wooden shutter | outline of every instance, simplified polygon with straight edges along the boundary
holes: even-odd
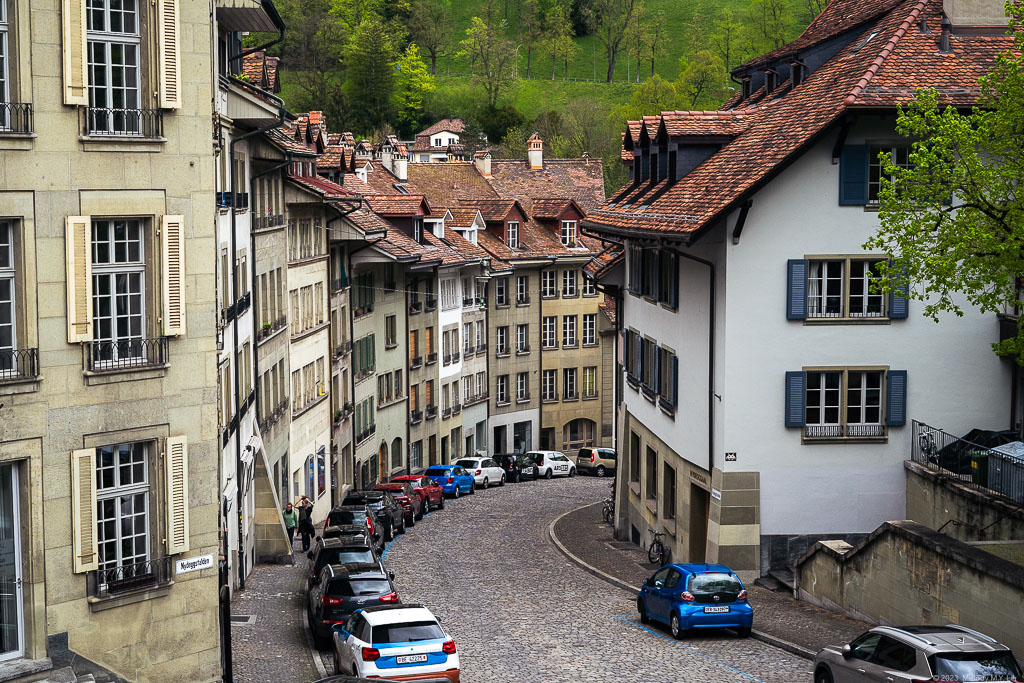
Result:
[[[807,289],[808,261],[804,259],[789,259],[788,263],[787,314],[787,319],[807,319]]]
[[[167,534],[166,539],[168,556],[189,551],[189,521],[188,458],[187,439],[184,435],[165,439],[165,448],[167,523]]]
[[[66,221],[66,272],[68,343],[88,342],[92,340],[92,278],[91,221],[89,216],[67,216]]]
[[[889,293],[888,312],[890,319],[906,319],[909,313],[908,308],[909,282],[904,280],[897,289],[895,289]]]
[[[653,378],[650,386],[656,394],[660,394],[662,390],[661,378],[662,364],[662,350],[657,346],[653,346],[653,355],[652,370]]]
[[[886,426],[902,426],[906,424],[906,403],[907,381],[907,371],[889,370],[887,374],[886,413]]]
[[[98,569],[98,552],[96,518],[97,503],[96,496],[96,450],[92,448],[71,451],[72,526],[73,544],[73,573],[81,573]]]
[[[184,215],[166,215],[162,217],[161,238],[163,316],[163,335],[168,336],[182,336],[186,331],[184,265],[184,241],[183,237]]]
[[[672,276],[670,300],[670,304],[673,309],[678,308],[680,274],[679,269],[680,257],[676,254],[671,255]]]
[[[785,372],[785,427],[801,427],[805,426],[806,373],[802,371]]]
[[[178,10],[179,0],[157,0],[157,11],[159,43],[158,48],[159,56],[158,75],[159,107],[169,109],[181,108],[181,43]]]
[[[62,30],[62,59],[64,94],[63,99],[65,105],[89,105],[88,84],[86,25],[86,0],[62,0],[61,12]]]
[[[868,200],[868,183],[869,149],[868,145],[848,145],[843,147],[840,160],[839,205],[865,205]]]

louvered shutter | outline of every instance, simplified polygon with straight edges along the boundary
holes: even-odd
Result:
[[[805,423],[806,377],[805,371],[793,371],[785,373],[785,427],[803,427]]]
[[[167,554],[171,555],[189,551],[188,449],[186,436],[176,436],[165,439],[166,494],[167,516]]]
[[[902,426],[906,424],[906,403],[907,381],[907,371],[891,370],[887,372],[886,415],[886,426]]]
[[[672,405],[676,408],[678,405],[678,397],[679,393],[678,382],[678,356],[673,355],[671,360],[672,396]]]
[[[679,279],[680,281],[679,265],[680,259],[678,255],[672,254],[671,258],[672,276],[670,300],[670,304],[673,309],[678,308],[679,292]]]
[[[868,187],[869,147],[865,145],[848,145],[843,147],[840,158],[839,205],[866,205],[868,200]]]
[[[92,276],[91,221],[89,216],[67,216],[65,232],[68,342],[73,343],[92,341]]]
[[[184,267],[184,241],[183,237],[184,217],[180,215],[167,215],[162,217],[161,237],[163,300],[163,335],[168,336],[177,336],[184,335],[186,331]]]
[[[73,544],[73,573],[81,573],[98,569],[98,552],[96,518],[97,503],[96,494],[96,450],[92,448],[71,451],[72,528]]]
[[[661,382],[661,378],[662,352],[659,347],[655,346],[653,348],[654,357],[652,364],[653,380],[650,385],[656,394],[660,394],[662,389]]]
[[[63,99],[65,105],[89,105],[88,86],[86,23],[86,0],[62,0],[61,12],[62,30],[62,61],[64,93]]]
[[[788,259],[787,278],[787,319],[807,319],[807,291],[808,261],[804,259]]]
[[[661,297],[660,287],[661,283],[661,273],[663,257],[663,253],[656,253],[652,259],[653,263],[651,264],[653,272],[651,297],[656,301],[660,301]]]
[[[889,318],[894,319],[904,319],[908,317],[908,305],[909,285],[909,281],[903,281],[900,286],[889,293],[889,300],[888,304],[889,310]]]
[[[181,107],[181,42],[178,12],[179,0],[157,0],[157,11],[159,42],[158,50],[159,54],[158,76],[159,104],[161,108],[176,109]]]

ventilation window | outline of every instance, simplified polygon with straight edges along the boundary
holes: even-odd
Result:
[[[857,52],[864,47],[870,42],[878,35],[879,31],[873,31],[852,50],[853,52]]]

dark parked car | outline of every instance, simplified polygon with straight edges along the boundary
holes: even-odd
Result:
[[[391,482],[407,482],[411,483],[415,492],[419,494],[424,503],[424,513],[428,512],[432,509],[443,509],[445,500],[444,497],[444,491],[434,480],[429,477],[420,475],[400,475],[392,478]]]
[[[329,539],[345,539],[371,546],[375,548],[379,555],[383,550],[384,546],[383,535],[379,533],[376,536],[371,532],[366,524],[359,525],[336,525],[325,528],[321,533],[321,535],[316,537],[317,541]],[[380,527],[378,523],[375,528],[379,531]]]
[[[325,522],[324,533],[333,526],[340,525],[362,525],[367,526],[377,545],[382,546],[384,542],[383,530],[376,520],[376,514],[371,508],[360,501],[359,503],[352,505],[344,504],[333,508],[329,513]]]
[[[376,515],[376,521],[382,525],[384,540],[391,541],[396,533],[404,533],[406,528],[404,509],[397,503],[389,491],[369,490],[363,491],[350,491],[342,502],[342,506],[355,505],[364,505],[370,508]]]
[[[323,648],[331,642],[333,626],[348,620],[352,613],[358,609],[377,605],[399,603],[398,595],[392,580],[394,576],[393,572],[384,573],[379,564],[330,564],[323,567],[308,594],[307,618],[317,646]]]
[[[422,499],[417,495],[409,482],[388,482],[379,484],[375,488],[375,490],[387,491],[391,493],[396,502],[403,508],[405,516],[405,526],[410,527],[414,526],[417,520],[422,519],[424,512]]]
[[[493,457],[506,473],[506,479],[510,482],[519,482],[528,479],[537,479],[537,473],[536,465],[532,460],[521,454],[500,454]]]
[[[312,550],[308,551],[309,567],[307,582],[307,588],[312,587],[324,566],[331,564],[378,564],[383,572],[384,567],[379,556],[373,546],[368,543],[366,538],[358,539],[354,537],[342,537],[340,538],[319,538]]]

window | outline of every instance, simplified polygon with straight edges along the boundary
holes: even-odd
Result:
[[[353,313],[358,316],[372,311],[375,297],[374,282],[374,278],[372,273],[364,273],[356,276],[356,307]]]
[[[413,222],[413,239],[418,243],[424,243],[424,221],[420,218],[416,218]]]
[[[807,314],[809,318],[833,318],[856,317],[860,318],[881,317],[885,315],[883,294],[872,291],[872,282],[877,278],[875,272],[879,260],[844,259],[840,260],[812,260],[808,262]]]
[[[516,347],[517,353],[525,353],[529,352],[528,325],[526,324],[517,325],[517,340]]]
[[[547,401],[552,401],[557,400],[557,392],[556,385],[557,379],[556,370],[546,370],[543,371],[542,378],[542,400]]]
[[[573,247],[577,246],[577,221],[567,221],[563,220],[561,223],[561,228],[560,237],[562,245],[568,247]]]
[[[582,296],[596,296],[597,294],[596,283],[592,278],[588,277],[583,277],[582,282]]]
[[[140,105],[140,38],[138,10],[135,0],[89,0],[87,8],[87,44],[89,99],[89,132],[95,134],[144,135]]]
[[[129,359],[145,360],[146,354],[144,339],[146,335],[144,230],[140,219],[92,220],[93,272],[93,310],[94,314],[93,361],[112,363]]]
[[[442,386],[442,408],[446,414],[450,411],[451,403],[450,399],[451,391],[450,387],[447,383]]]
[[[425,388],[425,397],[426,405],[428,408],[433,408],[436,406],[434,392],[434,380],[427,380]]]
[[[521,305],[529,303],[528,284],[528,276],[517,276],[517,286],[516,303]]]
[[[16,369],[14,352],[17,347],[14,244],[13,225],[8,221],[0,221],[0,374]],[[0,42],[5,38],[0,35]]]
[[[517,393],[516,391],[517,401],[525,401],[529,400],[528,377],[528,372],[517,373]]]
[[[593,398],[597,396],[597,366],[591,366],[583,368],[583,398]]]
[[[413,367],[417,367],[422,364],[422,359],[419,353],[419,330],[409,330],[409,349],[410,365]]]
[[[652,499],[657,499],[657,452],[648,446],[646,449],[646,478],[647,498]]]
[[[563,273],[562,297],[575,297],[577,294],[577,271],[573,270],[565,270]]]
[[[676,515],[676,476],[675,469],[666,463],[664,464],[663,499],[663,517],[666,519],[675,519]]]
[[[356,340],[354,347],[354,360],[356,375],[356,380],[362,379],[372,373],[375,369],[375,348],[374,335],[370,334],[360,339]]]
[[[557,316],[544,316],[542,322],[542,348],[547,349],[556,348],[557,344],[556,337]]]
[[[542,289],[541,293],[543,298],[553,298],[557,296],[556,271],[547,270],[542,272]]]
[[[485,390],[486,378],[485,372],[481,371],[476,373],[476,396],[481,397],[485,395]]]
[[[432,361],[429,357],[436,354],[434,335],[434,327],[427,327],[425,330],[425,353],[428,355],[427,364],[436,361],[436,356]]]
[[[394,348],[397,344],[397,336],[396,315],[390,315],[385,317],[385,344],[386,348]]]
[[[149,519],[149,472],[148,445],[142,442],[100,447],[96,450],[97,545],[99,553],[99,569],[108,570],[148,561],[150,556]]]
[[[395,271],[395,265],[392,263],[388,263],[384,265],[384,283],[383,288],[386,293],[390,293],[395,291],[397,287]],[[318,248],[315,253],[320,253]]]
[[[583,337],[582,341],[583,345],[596,345],[597,341],[596,328],[597,314],[585,314],[582,316],[583,322]]]
[[[473,376],[468,376],[463,378],[463,398],[468,402],[473,396]]]
[[[563,429],[563,449],[568,452],[576,450],[583,447],[594,446],[594,437],[596,424],[594,421],[584,418],[577,418],[566,423]]]
[[[861,437],[883,436],[886,430],[882,422],[882,390],[884,371],[880,370],[822,370],[806,372],[805,411],[805,437],[810,438]]]
[[[628,275],[627,288],[631,293],[639,295],[641,291],[641,275],[643,256],[643,249],[637,245],[630,244],[627,249],[628,257]]]
[[[519,248],[519,222],[515,221],[511,221],[507,223],[507,246],[512,249],[516,249]]]
[[[662,409],[673,413],[678,403],[678,363],[676,354],[670,349],[663,347],[655,351],[659,354],[658,368],[657,366],[658,375],[656,387],[660,395],[659,402]]]
[[[496,328],[496,355],[509,354],[507,335],[508,336],[508,326],[500,326]]]
[[[423,448],[422,441],[415,441],[410,448],[410,466],[413,471],[420,470],[423,466]]]
[[[563,400],[575,400],[579,398],[577,391],[577,368],[565,368],[563,371]]]
[[[505,404],[509,403],[509,375],[499,375],[496,379],[496,400],[498,404]]]
[[[495,304],[499,306],[508,305],[508,278],[506,277],[495,278]]]
[[[893,146],[870,146],[868,154],[868,204],[877,204],[879,200],[879,195],[883,173],[882,163],[879,158],[880,154],[885,153],[889,155],[894,165],[900,168],[908,169],[912,166],[909,159],[909,146],[901,145]]]
[[[575,347],[577,344],[577,316],[573,315],[563,316],[563,347]]]
[[[441,304],[442,310],[450,310],[459,306],[457,281],[451,278],[440,281],[441,299]]]
[[[473,344],[473,328],[472,323],[464,323],[463,328],[463,335],[464,353],[468,354],[472,353],[474,349]]]
[[[640,479],[640,459],[641,443],[639,435],[635,432],[630,431],[630,444],[629,457],[630,461],[629,474],[630,481],[639,483]]]
[[[9,26],[6,7],[7,0],[0,0],[0,103],[10,103],[10,69]],[[13,127],[10,117],[11,112],[6,108],[0,108],[0,130],[9,130]]]
[[[477,350],[484,350],[486,347],[486,338],[484,321],[480,320],[475,322],[476,328],[476,342]]]

